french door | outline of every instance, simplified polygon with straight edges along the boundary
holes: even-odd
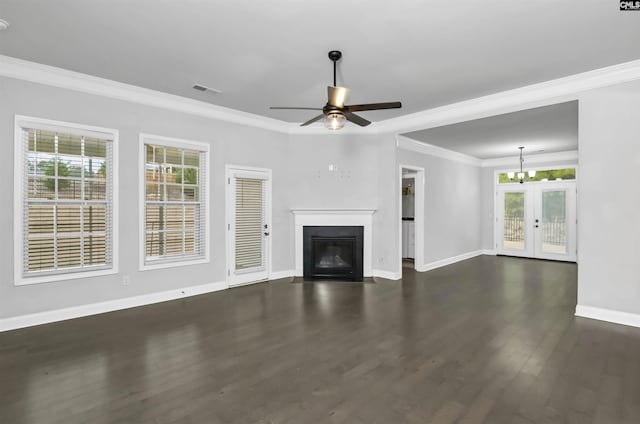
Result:
[[[496,245],[497,253],[514,256],[567,261],[577,261],[576,228],[576,187],[574,181],[564,182],[533,182],[522,185],[507,184],[498,186],[496,200]]]
[[[233,286],[268,280],[269,276],[270,262],[270,223],[271,171],[262,169],[235,167],[227,166],[227,243],[228,285]]]

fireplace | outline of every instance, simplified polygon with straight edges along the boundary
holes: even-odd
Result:
[[[364,226],[303,226],[303,275],[305,279],[325,278],[363,281],[363,248]]]

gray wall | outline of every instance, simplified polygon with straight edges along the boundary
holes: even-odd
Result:
[[[433,156],[402,149],[398,149],[397,158],[398,164],[419,166],[425,168],[425,264],[476,251],[482,249],[481,226],[480,212],[482,207],[481,192],[481,168]]]
[[[396,252],[395,169],[395,139],[388,135],[355,136],[344,133],[310,136],[290,135],[233,124],[62,89],[0,77],[0,137],[6,149],[0,159],[0,194],[5,200],[0,209],[0,318],[8,317],[123,298],[225,280],[225,202],[224,165],[230,164],[269,168],[273,170],[273,271],[285,271],[294,269],[292,208],[377,208],[374,218],[374,268],[394,272]],[[119,274],[32,285],[14,286],[13,269],[14,254],[13,237],[13,144],[14,118],[17,114],[117,129],[120,133],[119,148]],[[211,262],[206,264],[140,272],[138,268],[138,220],[139,132],[206,142],[211,145]],[[122,285],[123,275],[130,276],[130,285]],[[329,172],[328,164],[338,165],[337,172]]]
[[[0,209],[0,318],[116,299],[188,286],[225,281],[225,252],[224,165],[228,163],[273,168],[273,271],[293,269],[293,259],[289,221],[288,164],[288,141],[286,135],[207,119],[71,91],[4,78],[0,78],[0,138],[5,148],[0,160],[0,193],[3,203]],[[119,250],[120,274],[114,275],[14,287],[13,268],[14,253],[13,242],[13,135],[15,114],[73,122],[117,129],[120,131],[119,150]],[[207,142],[211,145],[211,261],[209,264],[138,272],[138,181],[139,175],[138,138],[140,132]],[[127,287],[122,284],[123,275],[129,275],[132,281]]]
[[[579,106],[579,158],[580,166],[578,184],[578,252],[580,265],[578,275],[578,304],[636,314],[640,313],[640,228],[639,220],[640,202],[638,184],[638,174],[640,170],[640,82],[634,82],[587,92],[581,96]]]
[[[395,145],[394,137],[387,135],[356,135],[345,133],[330,133],[318,135],[291,135],[289,145],[289,176],[288,187],[291,208],[367,208],[376,210],[373,219],[373,253],[372,268],[386,271],[395,271],[396,265],[393,260],[396,250],[394,242],[397,230],[393,226],[396,213],[392,203],[396,189],[393,185],[394,181]],[[328,165],[335,165],[338,170],[330,171]]]

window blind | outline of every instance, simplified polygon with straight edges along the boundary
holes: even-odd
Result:
[[[93,137],[68,132],[23,128],[21,133],[23,150],[23,257],[23,277],[112,268],[113,263],[113,186],[112,182],[113,156],[113,139]]]
[[[236,177],[235,184],[235,270],[239,271],[258,268],[263,268],[265,264],[264,249],[265,213],[265,181],[260,179],[244,178]]]
[[[206,235],[206,189],[207,175],[206,152],[187,148],[168,146],[155,144],[145,144],[145,181],[144,226],[145,264],[149,264],[198,259],[205,257]]]

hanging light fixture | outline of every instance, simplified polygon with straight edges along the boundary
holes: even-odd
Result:
[[[523,170],[523,163],[524,161],[523,156],[523,152],[524,146],[517,147],[520,151],[519,157],[520,163],[520,170],[517,174],[517,178],[521,184],[524,183],[525,178],[525,174]],[[529,170],[526,175],[531,179],[535,178],[536,172],[535,170]],[[513,180],[516,176],[516,172],[507,172],[507,175],[510,180]]]
[[[344,127],[346,120],[344,114],[339,111],[332,111],[327,114],[324,119],[324,124],[327,129],[334,130],[338,130]]]

